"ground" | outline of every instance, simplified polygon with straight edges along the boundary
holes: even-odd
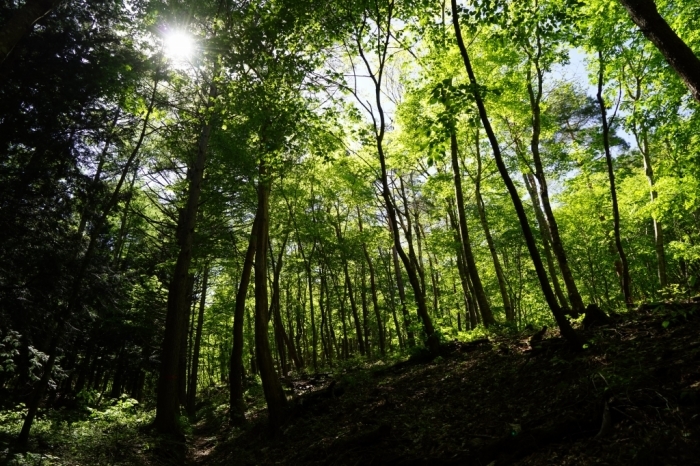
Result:
[[[443,356],[430,361],[419,357],[394,365],[352,370],[330,377],[309,377],[296,380],[294,408],[281,438],[269,440],[263,409],[252,413],[249,425],[242,430],[228,427],[223,408],[199,421],[191,437],[188,458],[190,464],[223,465],[322,464],[345,465],[438,465],[442,464],[517,465],[681,465],[700,464],[700,345],[698,312],[688,306],[675,308],[647,306],[645,310],[622,317],[612,324],[582,331],[590,344],[582,351],[574,351],[554,332],[548,331],[540,342],[529,340],[535,330],[466,343],[445,344]]]
[[[443,343],[440,357],[434,358],[419,352],[405,361],[355,362],[332,372],[294,377],[285,382],[290,395],[289,417],[280,436],[270,440],[261,388],[254,384],[246,393],[251,406],[246,427],[240,428],[229,426],[226,387],[213,387],[202,393],[197,418],[186,435],[186,442],[158,437],[150,427],[154,411],[125,398],[80,411],[50,410],[37,421],[28,454],[19,454],[8,448],[21,427],[21,411],[0,412],[0,464],[169,466],[174,465],[448,465],[700,465],[700,304],[648,305],[619,317],[609,324],[578,330],[588,343],[586,348],[576,352],[551,328],[543,333],[536,328],[516,333],[495,330],[477,341]]]

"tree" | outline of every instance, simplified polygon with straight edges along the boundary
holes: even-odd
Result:
[[[631,18],[648,40],[652,42],[663,55],[666,60],[683,81],[695,99],[700,101],[700,60],[689,46],[680,38],[659,13],[654,0],[619,0],[620,4],[627,10]]]

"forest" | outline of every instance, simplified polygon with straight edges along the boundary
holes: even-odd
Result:
[[[700,341],[696,331],[700,313],[700,5],[694,0],[91,0],[0,0],[0,464],[690,464],[700,458]]]

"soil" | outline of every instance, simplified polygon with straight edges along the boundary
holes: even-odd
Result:
[[[293,406],[281,437],[270,440],[263,409],[251,412],[249,423],[244,429],[228,427],[225,412],[203,418],[190,438],[188,460],[191,465],[271,465],[275,464],[338,465],[700,465],[700,311],[697,305],[666,305],[648,306],[599,326],[580,331],[589,343],[583,351],[571,349],[555,330],[547,329],[541,340],[531,338],[539,329],[467,343],[454,342],[442,345],[443,355],[432,360],[423,353],[397,365],[359,369],[341,374],[305,377],[289,382],[293,389]]]

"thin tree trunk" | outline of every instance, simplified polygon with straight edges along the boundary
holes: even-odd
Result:
[[[341,233],[340,224],[340,214],[339,209],[336,205],[336,224],[334,225],[337,239],[342,248],[341,257],[343,267],[345,286],[350,302],[352,315],[353,317],[357,341],[360,354],[364,356],[366,352],[361,323],[358,312],[351,279],[350,277],[347,257],[347,253],[344,248],[347,247],[345,244],[344,238]]]
[[[463,293],[462,293],[468,315],[469,315],[470,329],[476,328],[477,324],[476,313],[471,304],[471,294],[469,284],[468,272],[466,269],[464,257],[464,250],[461,245],[461,238],[459,234],[459,227],[456,220],[456,215],[454,211],[454,206],[451,199],[447,202],[447,210],[449,219],[448,226],[452,229],[455,247],[455,251],[457,259],[457,265],[461,286]]]
[[[280,302],[280,276],[282,268],[284,252],[288,238],[287,234],[282,243],[277,260],[275,262],[271,242],[268,236],[268,244],[272,266],[273,275],[272,288],[273,292],[268,315],[273,321],[273,330],[276,349],[279,355],[279,368],[280,376],[285,377],[288,371],[288,367],[286,347],[286,333],[281,319]]]
[[[204,314],[206,303],[206,296],[208,284],[209,267],[207,263],[204,268],[202,282],[201,292],[194,343],[192,354],[191,373],[190,372],[189,388],[187,394],[187,410],[190,417],[194,417],[195,413],[196,394],[197,389],[200,351]]]
[[[550,232],[548,228],[542,211],[540,207],[536,191],[535,184],[534,175],[523,173],[523,180],[533,204],[533,208],[542,239],[544,253],[555,294],[561,306],[568,307],[568,302],[561,288],[557,272],[552,255],[551,248],[551,241]]]
[[[562,334],[572,345],[578,349],[582,348],[582,341],[569,322],[560,307],[552,290],[535,241],[529,226],[528,220],[517,190],[507,170],[494,132],[491,126],[485,106],[471,64],[466,47],[463,40],[459,23],[457,0],[451,0],[453,24],[458,45],[470,82],[473,94],[482,124],[485,130],[492,148],[497,167],[507,188],[520,222],[524,237],[544,295]]]
[[[399,322],[396,310],[396,297],[392,280],[392,258],[387,255],[386,259],[383,259],[384,256],[380,247],[379,251],[380,257],[385,266],[386,276],[386,280],[389,297],[390,306],[395,328],[396,330],[400,349],[404,349],[407,344],[404,339]],[[391,350],[391,339],[390,328],[389,331],[389,345]]]
[[[415,338],[413,332],[410,327],[410,316],[407,309],[405,292],[403,278],[399,264],[398,255],[396,247],[392,247],[392,254],[394,271],[400,300],[403,318],[404,326],[407,336],[407,342],[409,347],[415,346]]]
[[[622,244],[621,238],[619,209],[617,199],[614,170],[609,141],[609,125],[606,107],[603,95],[604,72],[605,68],[602,51],[599,51],[599,63],[598,86],[597,99],[599,104],[601,115],[603,131],[603,141],[610,185],[614,227],[614,234],[615,244],[621,264],[621,285],[625,302],[628,307],[632,307],[634,303],[631,293],[631,287],[628,262]]]
[[[391,22],[393,18],[394,4],[392,0],[388,6],[387,29],[379,39],[381,43],[379,55],[379,68],[376,73],[372,71],[372,67],[366,57],[360,36],[361,30],[356,39],[358,51],[374,84],[374,94],[379,120],[374,123],[376,147],[380,165],[382,190],[381,194],[384,202],[391,229],[394,246],[403,263],[407,273],[409,281],[414,292],[414,298],[416,302],[418,315],[422,322],[426,338],[426,345],[431,353],[437,355],[439,348],[439,341],[430,317],[428,313],[424,295],[421,289],[418,273],[411,260],[402,247],[396,215],[396,211],[388,182],[388,172],[383,142],[386,130],[386,124],[381,95],[381,89],[383,74],[389,48],[389,43],[392,36],[390,29]],[[362,25],[363,30],[366,23]]]
[[[656,190],[653,169],[651,162],[651,157],[647,133],[645,130],[639,131],[635,125],[633,125],[633,133],[639,149],[642,155],[645,173],[649,185],[650,191],[651,203],[653,204],[657,201],[658,194]],[[668,282],[667,277],[663,227],[654,214],[652,218],[654,230],[654,238],[657,261],[657,274],[661,288],[667,287]],[[639,96],[639,90],[637,95]]]
[[[384,356],[386,351],[385,344],[386,346],[384,331],[378,303],[378,298],[376,282],[375,272],[371,258],[368,253],[366,244],[363,241],[362,245],[363,253],[368,267],[370,279],[370,287],[374,312],[377,323],[379,343],[381,355]],[[362,220],[360,214],[359,207],[357,208],[358,218],[358,225],[360,233],[362,234],[363,230]]]
[[[474,289],[484,325],[487,327],[496,322],[493,315],[480,278],[472,250],[466,219],[466,215],[461,180],[461,173],[458,154],[458,143],[456,134],[456,130],[452,129],[450,136],[451,158],[454,179],[457,210],[461,243],[466,264]]]
[[[551,239],[551,246],[560,268],[574,316],[581,314],[585,311],[584,304],[570,269],[563,244],[560,237],[558,225],[551,207],[548,188],[540,153],[541,117],[541,108],[540,103],[543,92],[543,73],[539,66],[539,58],[541,51],[540,37],[538,32],[537,41],[537,56],[531,58],[534,63],[537,82],[537,88],[536,93],[532,86],[530,68],[527,73],[528,77],[527,87],[532,113],[532,127],[531,150],[535,167],[535,174],[539,187],[539,199],[542,205]]]
[[[229,389],[230,393],[229,406],[229,414],[231,422],[235,425],[244,424],[246,407],[243,397],[243,363],[242,359],[244,344],[244,318],[246,297],[254,262],[257,243],[258,225],[260,214],[258,209],[250,234],[248,247],[245,256],[235,303],[233,330],[233,339],[229,372]]]
[[[264,395],[267,403],[270,434],[274,437],[281,435],[281,428],[286,416],[286,408],[287,402],[280,381],[274,368],[268,335],[268,301],[267,278],[267,248],[269,225],[269,197],[271,180],[267,168],[266,161],[261,161],[259,168],[258,205],[259,218],[256,244],[255,265],[255,336],[256,358],[262,382]]]

